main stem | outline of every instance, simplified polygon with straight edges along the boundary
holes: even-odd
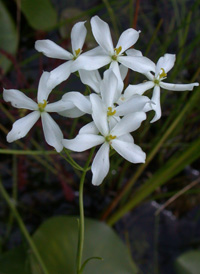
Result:
[[[33,253],[37,259],[44,274],[49,274],[49,273],[38,251],[26,228],[16,208],[14,204],[11,200],[7,192],[3,186],[1,180],[0,183],[0,191],[2,195],[6,201],[16,219],[21,230],[21,231],[25,237],[29,245],[30,246]]]
[[[90,152],[90,154],[86,163],[84,167],[84,170],[81,177],[79,189],[79,209],[80,213],[79,228],[78,248],[77,253],[77,274],[81,274],[82,270],[81,271],[82,263],[82,258],[84,242],[84,212],[83,195],[83,191],[85,179],[86,174],[88,170],[89,164],[92,158],[94,151],[95,148],[93,148]]]
[[[83,190],[85,178],[87,171],[84,171],[82,174],[82,175],[79,188],[79,209],[80,213],[79,226],[79,236],[78,243],[77,260],[77,274],[81,273],[80,271],[81,269],[82,257],[84,241],[84,213],[83,196]]]

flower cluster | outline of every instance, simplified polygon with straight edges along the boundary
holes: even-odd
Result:
[[[10,102],[15,107],[31,110],[32,112],[14,123],[12,129],[7,136],[7,141],[12,142],[25,136],[36,122],[41,117],[45,139],[47,143],[55,148],[57,152],[62,151],[63,147],[73,151],[79,152],[84,151],[98,145],[101,145],[93,161],[91,169],[93,174],[92,182],[95,186],[101,184],[109,171],[109,153],[112,148],[131,163],[144,163],[146,155],[139,146],[135,144],[131,133],[139,128],[141,124],[147,117],[146,112],[153,110],[155,115],[151,122],[155,122],[161,117],[160,94],[160,87],[165,89],[178,91],[187,90],[192,90],[194,86],[198,86],[198,83],[186,84],[170,84],[162,81],[167,77],[168,70],[169,72],[174,65],[175,59],[175,55],[171,54],[166,54],[158,60],[157,64],[155,64],[138,50],[130,49],[138,40],[140,32],[130,28],[123,32],[119,38],[116,46],[113,46],[110,30],[108,24],[96,16],[91,19],[91,26],[93,35],[98,45],[97,47],[84,53],[83,48],[87,32],[85,26],[85,22],[76,23],[72,29],[71,34],[72,53],[71,53],[49,40],[42,40],[36,41],[35,46],[36,50],[43,53],[46,57],[62,59],[67,61],[50,72],[43,72],[39,82],[37,98],[37,103],[18,90],[11,89],[3,91],[3,97],[6,102]],[[84,84],[89,86],[93,91],[88,97],[77,91],[68,92],[62,96],[61,100],[53,103],[48,103],[47,99],[52,90],[58,85],[67,79],[73,72],[78,72],[80,79]],[[69,140],[64,138],[61,130],[48,113],[55,112],[63,116],[72,118],[79,117],[85,114],[91,115],[92,121],[81,128],[77,136],[73,139]],[[129,69],[144,74],[149,80],[136,85],[129,85],[124,91],[124,80]],[[153,89],[152,98],[143,95],[145,91]],[[109,68],[105,70],[102,78],[98,70],[107,65]]]

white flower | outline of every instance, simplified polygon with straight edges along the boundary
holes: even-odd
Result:
[[[85,25],[84,27],[85,22],[79,22],[74,25],[72,29],[71,34],[72,54],[68,51],[57,45],[57,44],[50,40],[40,40],[36,41],[35,46],[36,50],[43,53],[46,56],[52,58],[57,58],[63,60],[67,60],[67,61],[50,72],[50,76],[47,84],[54,88],[56,86],[68,78],[72,71],[72,65],[74,61],[78,59],[82,52],[82,50],[85,40],[87,32]]]
[[[123,32],[120,37],[115,48],[113,44],[109,27],[107,23],[102,20],[97,16],[93,16],[91,20],[91,25],[93,34],[96,40],[99,45],[99,47],[87,52],[79,58],[79,62],[74,62],[73,66],[74,70],[79,70],[81,65],[86,70],[94,70],[104,66],[113,62],[118,62],[131,69],[138,72],[145,73],[149,71],[154,71],[156,65],[152,61],[145,57],[141,56],[125,56],[124,53],[129,48],[135,44],[139,37],[139,32],[131,28]]]
[[[64,147],[77,152],[81,152],[98,145],[102,144],[95,157],[91,169],[93,174],[92,183],[94,185],[100,185],[108,173],[110,165],[109,160],[109,155],[110,147],[114,149],[123,157],[129,161],[133,163],[144,163],[145,161],[146,155],[139,146],[135,145],[132,137],[130,134],[130,132],[134,131],[140,127],[142,121],[146,119],[146,114],[143,112],[137,112],[129,114],[125,116],[112,128],[109,127],[107,120],[107,115],[103,109],[102,102],[98,100],[91,100],[92,108],[92,112],[93,122],[89,123],[80,130],[78,135],[72,140],[68,140],[64,139],[63,142]]]
[[[72,109],[68,109],[58,113],[66,117],[76,118],[81,116],[85,114],[90,114],[92,113],[92,109],[89,97],[82,94],[80,92],[72,91],[73,92],[68,92],[62,96],[62,102],[68,104],[70,103],[74,105],[74,108]]]
[[[102,79],[98,70],[93,70],[89,71],[85,70],[79,70],[79,72],[80,78],[83,84],[87,85],[92,88],[95,92],[100,94],[100,86]],[[124,84],[123,82],[127,74],[128,70],[129,69],[122,65],[118,66],[118,63],[115,61],[111,63],[109,70],[112,70],[115,75],[117,78],[118,83],[117,87],[120,93],[123,89],[124,88]]]
[[[32,100],[19,90],[12,89],[8,90],[4,89],[3,94],[3,99],[7,102],[11,102],[12,106],[19,108],[31,110],[34,111],[16,121],[13,125],[12,130],[8,133],[7,138],[7,142],[12,142],[19,139],[24,137],[30,130],[41,116],[42,121],[42,125],[46,142],[51,146],[53,146],[59,153],[63,148],[62,142],[63,135],[59,127],[56,123],[47,112],[56,112],[63,111],[67,109],[71,109],[75,106],[70,102],[64,102],[60,100],[54,103],[48,103],[47,99],[51,91],[51,88],[47,87],[46,82],[48,81],[49,73],[44,71],[39,82],[37,98],[37,103]]]
[[[107,115],[107,119],[111,128],[113,126],[120,120],[120,117],[124,116],[130,113],[141,111],[143,111],[143,110],[145,106],[150,100],[148,97],[139,95],[135,95],[133,96],[128,100],[124,102],[119,105],[116,103],[118,102],[121,95],[122,90],[119,90],[118,85],[118,80],[113,71],[113,70],[109,69],[108,70],[104,72],[104,77],[102,81],[101,79],[99,86],[100,92],[100,96],[97,94],[91,94],[90,96],[90,100],[93,105],[96,104],[101,104],[102,106],[101,108],[105,115]]]
[[[152,104],[152,108],[153,108],[155,112],[155,116],[154,117],[151,121],[151,123],[157,121],[161,116],[160,95],[160,88],[166,89],[169,90],[178,91],[193,90],[194,86],[199,86],[199,83],[183,84],[174,84],[163,82],[163,80],[167,78],[167,73],[171,70],[174,65],[175,61],[175,55],[171,54],[166,54],[162,57],[160,57],[156,65],[156,67],[154,71],[154,76],[153,74],[149,72],[145,74],[149,81],[144,81],[146,82],[136,85],[129,85],[125,92],[123,96],[126,100],[132,96],[136,94],[140,94],[141,95],[146,91],[154,87],[153,91],[152,99],[150,100],[156,104]]]

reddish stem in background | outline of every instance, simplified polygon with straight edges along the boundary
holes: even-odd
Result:
[[[140,4],[140,0],[137,0],[136,3],[136,5],[133,19],[133,23],[132,28],[135,29],[136,29],[138,19],[139,9]],[[125,88],[128,86],[129,82],[129,69],[126,77],[124,83]]]
[[[133,26],[131,26],[135,29],[137,25],[138,17],[140,2],[140,0],[137,0],[136,3],[135,12],[134,13]]]
[[[13,55],[2,49],[0,49],[0,53],[5,56],[5,57],[11,61],[16,71],[17,75],[17,86],[21,86],[19,87],[23,86],[22,83],[24,83],[26,87],[27,86],[28,88],[28,85],[24,76],[23,73],[22,73],[20,68],[15,57]]]

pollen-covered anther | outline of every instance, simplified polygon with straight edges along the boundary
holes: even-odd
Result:
[[[162,67],[161,69],[161,73],[159,75],[159,79],[161,79],[167,76],[167,74],[166,74],[164,69]]]
[[[43,112],[47,104],[47,101],[45,100],[42,101],[45,103],[38,103],[38,108],[40,112]]]
[[[79,47],[76,51],[75,49],[75,55],[73,59],[76,60],[78,56],[79,56],[82,51]]]
[[[112,111],[112,107],[108,107],[107,114],[107,116],[113,116],[116,112],[116,110]]]
[[[81,50],[80,48],[76,50],[75,51],[76,56],[80,54]]]
[[[120,51],[121,53],[122,47],[121,46],[117,48],[114,48],[115,53],[118,55],[119,55]]]
[[[106,142],[110,143],[111,145],[111,141],[115,139],[116,137],[117,136],[109,135],[105,137]]]

